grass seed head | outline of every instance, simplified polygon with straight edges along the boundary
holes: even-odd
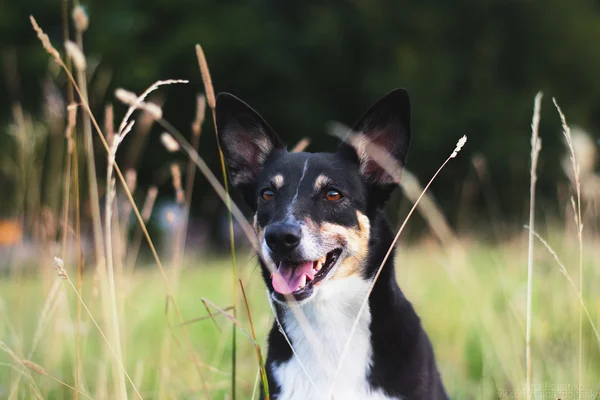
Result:
[[[33,27],[37,34],[39,40],[41,41],[44,48],[55,60],[57,63],[61,63],[61,57],[59,52],[54,48],[49,39],[48,35],[44,33],[37,23],[34,17],[30,15],[30,21]]]
[[[67,280],[68,278],[66,271],[64,267],[64,261],[59,257],[54,257],[54,268],[55,268],[60,279]]]
[[[208,66],[204,52],[201,46],[198,43],[196,46],[196,51],[199,65],[205,89],[206,96],[207,102],[210,108],[215,109],[216,102],[215,97],[214,90]]]
[[[27,360],[22,360],[23,365],[33,371],[41,375],[46,375],[46,372],[43,367],[31,361]]]
[[[88,29],[89,23],[89,19],[87,14],[82,6],[78,5],[73,9],[72,16],[75,27],[77,31],[83,33]]]
[[[464,136],[459,139],[453,152],[450,157],[451,158],[455,158],[465,144],[467,140],[467,138],[465,134]]]

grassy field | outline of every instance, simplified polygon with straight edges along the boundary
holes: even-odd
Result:
[[[443,378],[453,399],[524,398],[525,372],[526,236],[501,246],[491,247],[465,242],[449,253],[432,243],[400,248],[397,263],[399,284],[415,305],[433,342]],[[212,398],[229,398],[231,363],[231,322],[213,309],[214,321],[207,319],[187,324],[191,345],[186,340],[172,307],[166,307],[167,295],[163,281],[156,269],[150,267],[123,276],[117,283],[120,330],[126,369],[143,398],[205,398],[191,353],[197,355]],[[44,398],[73,398],[73,391],[52,378],[74,385],[78,300],[69,284],[55,277],[51,260],[41,260],[46,278],[21,276],[0,281],[0,339],[6,347],[0,354],[0,398],[33,398],[37,392]],[[535,260],[532,330],[533,381],[541,398],[575,398],[578,379],[578,297],[553,257],[542,245],[538,243]],[[229,260],[192,261],[181,273],[175,297],[186,321],[208,315],[202,301],[204,297],[223,309],[231,305],[232,283]],[[116,389],[112,370],[114,357],[87,314],[83,312],[81,327],[79,389],[94,398],[113,398]],[[263,344],[272,319],[259,271],[248,254],[239,254],[240,275],[244,282],[259,344]],[[600,344],[586,319],[583,332],[585,398],[596,398],[600,387]],[[257,375],[257,361],[251,341],[241,334],[238,351],[238,397],[244,399],[252,397]],[[600,275],[600,252],[589,242],[585,265],[585,303],[596,326],[600,318],[600,297],[597,292]],[[551,238],[559,257],[573,277],[577,277],[578,243],[568,235],[556,234]],[[83,282],[83,298],[101,327],[111,325],[110,316],[103,316],[98,295],[98,283],[89,274]],[[43,368],[49,376],[43,376],[18,364],[15,358],[31,360]],[[59,286],[55,302],[44,312],[49,293],[56,282]],[[41,322],[39,345],[32,352],[32,343]],[[248,318],[240,317],[240,323],[249,332]],[[134,396],[132,388],[128,387],[128,395]]]
[[[140,96],[120,88],[115,96],[130,107],[116,130],[112,107],[107,107],[103,131],[87,103],[85,56],[75,42],[64,47],[75,68],[70,68],[33,18],[32,23],[50,58],[60,65],[78,96],[69,100],[68,115],[61,123],[66,132],[47,145],[50,159],[55,161],[53,179],[43,179],[45,146],[29,146],[35,128],[19,104],[13,107],[14,123],[9,127],[18,144],[15,157],[20,161],[15,180],[14,202],[12,226],[24,229],[27,242],[36,250],[24,261],[3,262],[0,280],[0,399],[140,398],[151,399],[231,399],[234,375],[237,399],[249,399],[258,395],[259,359],[254,343],[263,349],[272,318],[256,259],[250,253],[238,253],[235,274],[230,259],[186,259],[187,218],[166,218],[174,241],[143,268],[134,261],[144,237],[141,230],[151,218],[158,187],[135,188],[136,169],[121,172],[115,160],[118,147],[132,129],[134,120],[141,121],[131,134],[146,137],[153,122],[168,131],[161,138],[167,151],[182,152],[189,158],[187,166],[176,163],[165,167],[170,170],[175,204],[184,217],[190,211],[196,167],[208,180],[222,199],[227,198],[217,179],[197,154],[206,104],[214,112],[214,93],[201,46],[196,48],[206,96],[198,96],[198,114],[192,126],[191,145],[162,115],[161,107],[145,97],[161,85],[184,82],[158,81]],[[534,399],[600,399],[600,379],[600,238],[591,231],[598,214],[581,216],[590,200],[599,199],[585,190],[600,178],[594,172],[594,162],[565,171],[571,182],[570,200],[584,227],[581,238],[574,229],[557,226],[544,233],[556,255],[524,229],[522,234],[494,245],[475,237],[456,237],[432,199],[424,196],[419,209],[436,239],[398,246],[397,279],[408,298],[413,302],[431,338],[446,387],[453,399],[526,398],[527,378],[531,378]],[[402,189],[412,203],[418,202],[422,187],[408,171],[404,171]],[[106,150],[108,170],[97,171],[92,137],[98,137]],[[88,26],[84,10],[76,7],[74,24],[78,43]],[[86,253],[85,273],[81,273],[78,241],[99,243]],[[527,369],[526,332],[531,327],[531,374]],[[93,230],[93,242],[80,227],[80,222]],[[565,137],[574,155],[570,132],[565,122]],[[247,292],[247,303],[243,300],[238,278]],[[234,207],[234,215],[239,222],[246,218]],[[146,200],[135,205],[133,194]],[[125,224],[136,216],[135,227]],[[526,309],[531,292],[531,314]],[[582,203],[578,188],[583,181]],[[50,126],[49,120],[34,126]],[[64,263],[53,258],[63,254]]]

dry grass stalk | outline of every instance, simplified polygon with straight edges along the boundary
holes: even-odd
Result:
[[[233,314],[235,318],[237,314],[236,308],[237,306],[237,272],[235,250],[235,239],[233,225],[233,217],[231,211],[231,201],[229,197],[229,193],[228,180],[224,157],[220,148],[217,144],[219,153],[222,174],[226,195],[226,205],[229,211],[228,215],[229,229],[230,248],[232,264],[232,276],[233,280],[232,284],[233,292],[232,298],[234,307]],[[216,111],[215,113],[216,102],[214,90],[210,73],[204,52],[200,44],[195,45],[198,62],[204,86],[208,105],[211,108],[215,133],[218,142],[218,132],[216,120]],[[237,331],[233,328],[232,333],[232,373],[231,382],[232,400],[236,400],[237,354],[236,339],[237,335]]]
[[[596,167],[598,156],[598,146],[590,135],[582,129],[577,127],[570,127],[571,145],[564,141],[567,148],[567,154],[563,159],[561,163],[564,171],[570,181],[573,188],[576,188],[576,179],[571,158],[572,153],[576,154],[581,192],[582,221],[587,221],[595,227],[598,227],[592,223],[599,221],[600,213],[600,175],[596,173]],[[569,214],[566,218],[572,218]],[[576,215],[576,209],[574,209]]]
[[[172,136],[177,140],[183,152],[184,151],[206,178],[217,194],[228,207],[230,211],[239,223],[242,230],[253,248],[262,260],[262,255],[258,241],[254,230],[247,220],[243,213],[235,203],[231,199],[225,188],[216,177],[205,162],[183,137],[179,132],[171,132]],[[274,267],[268,266],[272,269]]]
[[[309,146],[311,142],[310,138],[306,137],[304,138],[302,138],[294,147],[291,151],[292,152],[302,152]]]
[[[176,252],[178,260],[183,260],[185,254],[185,250],[189,220],[191,203],[193,194],[196,170],[193,160],[189,159],[187,165],[185,189],[185,198],[182,202],[178,199],[178,203],[185,203],[183,222],[180,229],[177,234]],[[206,98],[204,94],[197,95],[196,110],[196,115],[191,127],[192,133],[191,146],[196,152],[199,147],[202,130],[202,125],[205,119],[206,103]],[[169,137],[176,146],[179,151],[179,144],[169,135]],[[180,196],[184,193],[180,191],[178,194]]]
[[[71,167],[73,170],[73,191],[75,206],[75,242],[77,265],[77,285],[80,292],[83,290],[83,258],[81,244],[79,182],[79,164],[77,148],[77,140],[75,135],[70,135],[69,141],[67,165],[65,175],[65,202],[64,223],[68,223],[69,197],[69,188],[71,180]],[[76,311],[76,326],[74,372],[75,379],[74,386],[78,388],[81,376],[81,355],[80,351],[81,323],[82,307],[78,301]],[[62,12],[63,40],[68,41],[70,38],[68,12],[69,4],[68,0],[62,1]],[[74,95],[73,82],[68,79],[67,84],[68,98],[70,105],[74,104]],[[69,110],[69,120],[73,118],[73,132],[75,132],[75,124],[78,112],[74,109],[71,116],[71,110]],[[65,230],[63,237],[63,246],[61,255],[65,258],[66,254],[67,239]],[[76,25],[84,24],[87,29],[87,14],[83,19],[80,14],[77,19]],[[66,67],[70,75],[71,65],[71,61],[68,57]],[[78,400],[78,393],[76,390],[74,398]]]
[[[92,399],[92,397],[83,392],[51,375],[47,373],[45,369],[36,363],[32,361],[28,360],[20,360],[23,365],[24,366],[40,375],[49,377],[55,381],[68,388],[72,390],[77,394],[80,394],[87,398]]]
[[[143,207],[142,215],[144,222],[148,222],[158,193],[158,188],[155,186],[151,186],[148,191],[148,193],[145,201]]]
[[[62,244],[61,257],[66,257],[67,236],[68,228],[68,221],[70,197],[71,170],[72,166],[72,160],[74,156],[74,152],[75,144],[73,136],[76,126],[77,106],[75,103],[71,103],[67,108],[68,111],[67,126],[65,130],[65,136],[67,143],[67,149],[63,182],[63,203],[62,226]]]
[[[42,337],[48,322],[56,310],[63,296],[58,296],[61,280],[54,280],[52,288],[47,296],[43,307],[39,317],[29,353],[28,352],[27,358],[32,358]],[[17,388],[20,380],[20,375],[13,383],[14,387]],[[22,375],[28,377],[27,373]]]
[[[125,173],[125,177],[128,189],[132,192],[134,192],[136,187],[137,181],[137,173],[136,171],[132,169],[128,169]]]
[[[89,201],[91,207],[92,227],[93,231],[96,265],[98,268],[104,264],[104,243],[102,235],[102,226],[100,212],[100,201],[98,191],[98,185],[97,181],[91,122],[89,115],[85,111],[87,110],[82,110],[84,145],[87,161],[87,170]],[[81,54],[79,61],[72,57],[76,67],[76,71],[78,91],[82,103],[88,104],[88,97],[87,78],[85,68],[81,61],[86,59],[83,55],[83,32],[76,30],[76,41],[78,50]],[[58,63],[65,68],[66,68],[62,60]],[[74,46],[70,46],[72,51],[78,52],[74,48]],[[69,71],[68,75],[72,78]],[[73,80],[74,86],[76,82]]]
[[[134,104],[137,100],[138,96],[134,93],[125,89],[121,88],[117,88],[114,93],[116,98],[120,101],[125,104],[130,105]]]
[[[449,224],[441,209],[430,194],[426,193],[418,204],[418,208],[421,214],[431,228],[442,244],[448,250],[453,250],[459,243],[459,241]],[[423,188],[417,177],[413,173],[406,169],[402,170],[402,179],[400,184],[406,197],[414,204],[420,198]]]
[[[110,315],[112,320],[110,325],[111,329],[113,344],[117,354],[119,363],[123,363],[123,355],[120,334],[120,326],[116,292],[115,270],[113,262],[112,216],[112,207],[116,193],[115,188],[116,183],[113,174],[117,150],[120,144],[133,127],[134,121],[130,121],[127,125],[124,130],[115,136],[108,156],[108,160],[106,180],[107,184],[105,200],[105,227],[106,249],[106,256],[108,277],[107,281],[110,307],[111,311]],[[117,378],[120,397],[126,400],[127,394],[124,373],[120,373]]]
[[[162,80],[154,83],[139,96],[137,96],[133,93],[122,89],[117,89],[115,92],[115,96],[124,103],[130,106],[120,124],[118,131],[122,132],[125,128],[133,112],[138,109],[143,109],[152,114],[152,106],[149,111],[144,105],[144,101],[149,94],[156,90],[161,86],[184,83],[183,84],[190,82],[186,80]],[[162,110],[160,116],[157,120],[162,118]],[[156,117],[156,114],[152,115]]]
[[[77,148],[77,140],[76,135],[72,135],[73,150],[72,156],[69,160],[72,167],[73,190],[75,230],[75,240],[76,274],[78,291],[83,292],[83,279],[84,261],[83,252],[81,244],[81,226],[79,172],[79,158]],[[75,379],[74,384],[78,388],[81,376],[81,319],[83,310],[80,302],[77,302],[76,315],[75,361],[74,363],[75,371]],[[69,80],[68,91],[72,102],[74,97],[73,90],[73,83]],[[65,178],[68,183],[71,179],[71,174],[66,174]],[[66,255],[66,241],[64,241],[63,255]],[[66,15],[68,5],[64,3],[64,11]],[[65,204],[66,208],[68,214],[68,204]],[[66,28],[67,33],[65,37],[68,37],[68,28]],[[68,216],[66,216],[64,221],[68,221]],[[77,393],[74,400],[78,400]],[[64,21],[68,21],[65,16]],[[74,117],[76,120],[76,113]]]
[[[181,189],[181,170],[178,164],[174,163],[170,165],[170,169],[172,177],[173,186],[175,190],[177,190]]]
[[[531,321],[533,274],[533,232],[535,220],[535,190],[537,179],[536,169],[539,155],[541,148],[541,140],[538,135],[539,130],[540,112],[541,108],[542,92],[538,92],[534,100],[534,109],[531,126],[532,133],[531,138],[531,160],[530,183],[530,199],[529,222],[531,229],[529,233],[528,244],[528,269],[527,292],[526,329],[526,390],[527,400],[531,399],[532,394],[531,389],[532,376],[531,343]]]
[[[133,210],[137,218],[143,233],[150,246],[151,251],[157,263],[160,272],[167,289],[169,296],[172,292],[172,286],[169,281],[161,261],[151,239],[143,219],[137,207],[129,190],[124,190],[133,208]],[[185,80],[166,80],[162,81],[158,81],[153,84],[141,94],[133,104],[131,104],[120,125],[119,132],[122,132],[126,126],[127,122],[133,113],[145,99],[148,95],[161,86],[180,83],[189,83]],[[210,396],[202,370],[200,368],[200,362],[194,351],[191,356],[194,362],[207,398],[210,398]],[[177,304],[174,300],[175,309],[180,322],[183,322],[183,317]],[[124,179],[118,167],[115,164],[115,170],[122,183],[125,184]],[[191,338],[187,329],[184,329],[184,333],[188,342],[191,343]],[[157,120],[165,126],[166,122],[161,118]],[[107,144],[103,141],[106,148]]]
[[[141,228],[144,236],[149,244],[153,256],[157,264],[168,293],[172,291],[164,268],[139,210],[136,205],[131,193],[127,188],[125,179],[117,164],[114,165],[115,171],[122,185],[125,189],[125,193],[132,207]],[[97,131],[101,141],[107,152],[109,152],[110,148],[91,110],[85,94],[82,88],[80,88],[70,71],[57,52],[55,59],[63,69],[81,100],[81,104]],[[207,386],[195,352],[192,352],[192,357],[194,361],[204,389],[207,398],[211,398]],[[143,101],[143,97],[161,85],[175,83],[187,83],[187,81],[173,80],[167,81],[159,81],[155,83],[141,96]],[[179,308],[176,302],[174,302],[175,307],[179,321],[183,323],[183,317]],[[32,24],[38,33],[44,33],[31,16]],[[130,107],[123,122],[132,114],[135,108]],[[188,331],[184,328],[187,341],[191,344],[191,339]],[[54,56],[52,52],[48,52]],[[78,271],[82,270],[79,267]]]
[[[147,224],[149,222],[152,212],[158,193],[158,188],[155,186],[151,186],[148,190],[141,211],[141,215],[143,222]],[[142,234],[143,234],[141,229],[137,229],[131,243],[129,247],[130,250],[126,264],[130,270],[134,269],[141,244],[142,240]]]
[[[131,204],[127,202],[123,206],[123,217],[122,215],[123,225],[121,231],[121,243],[125,245],[122,246],[122,256],[124,256],[126,251],[127,236],[129,225],[129,221],[132,209]],[[133,169],[128,169],[125,173],[125,178],[128,190],[134,194],[137,186],[137,172]],[[116,219],[118,223],[118,218],[116,218]],[[114,216],[117,217],[118,215]]]
[[[565,117],[554,97],[553,102],[559,114],[562,125],[564,137],[571,152],[571,159],[573,170],[577,200],[577,205],[575,208],[575,201],[571,198],[573,206],[579,244],[579,295],[583,298],[583,226],[581,206],[581,192],[580,167],[576,157],[571,132]],[[578,373],[579,379],[578,383],[579,391],[579,397],[581,398],[583,394],[583,388],[582,384],[583,380],[583,308],[580,306],[579,315],[579,356]]]
[[[64,262],[59,257],[55,257],[55,267],[59,272],[59,276],[62,279],[67,281],[75,293],[79,301],[102,337],[112,355],[116,360],[119,367],[130,383],[136,394],[141,400],[142,397],[126,370],[124,365],[118,356],[104,332],[100,327],[81,295],[64,269]]]
[[[194,136],[200,136],[201,132],[201,127],[203,123],[205,118],[206,102],[206,97],[203,93],[197,96],[197,104],[196,115],[195,119],[192,124],[192,132]]]
[[[128,199],[131,204],[144,236],[149,244],[150,249],[159,269],[162,278],[168,293],[171,293],[171,287],[164,268],[139,210],[136,205],[131,193],[127,188],[125,179],[117,164],[115,162],[114,169],[121,183],[125,189],[125,193]],[[82,106],[93,124],[106,151],[110,153],[110,147],[97,122],[90,108],[84,88],[78,85],[66,64],[62,60],[57,52],[53,53],[49,51],[65,72],[74,89],[80,97]],[[137,100],[142,101],[148,94],[160,86],[165,84],[180,83],[187,83],[187,81],[175,80],[170,80],[166,81],[157,81],[146,90]],[[192,352],[192,357],[199,375],[207,398],[211,398],[196,354]],[[132,106],[127,112],[120,126],[119,132],[122,132],[129,118],[136,108]],[[174,305],[179,320],[183,323],[183,317],[177,304],[174,300]],[[188,342],[191,343],[191,339],[188,331],[184,328],[184,333]],[[32,23],[38,32],[43,33],[32,17]],[[224,162],[221,153],[222,166],[224,170]],[[161,120],[164,125],[167,121]],[[213,107],[213,117],[215,116]]]
[[[344,357],[348,350],[352,338],[358,326],[358,322],[368,303],[369,297],[379,277],[384,266],[392,252],[396,244],[408,221],[417,207],[420,201],[435,179],[450,160],[456,157],[458,153],[466,143],[467,140],[466,135],[459,139],[452,153],[438,169],[429,181],[421,194],[409,212],[394,238],[375,275],[371,283],[359,310],[355,318],[353,325],[340,356],[332,384],[328,395],[331,399],[333,396],[333,390],[342,365],[344,361]],[[365,150],[370,158],[380,163],[381,152],[378,150],[378,146],[366,146]],[[385,159],[383,163],[379,164],[391,174],[398,170],[396,166],[391,166],[391,170],[386,169],[390,167]],[[352,145],[352,135],[351,133],[347,138]],[[391,158],[388,153],[387,158]],[[392,175],[396,180],[398,178]]]
[[[73,132],[75,128],[76,124],[77,104],[73,103],[67,107],[68,113],[68,119],[67,126],[65,132],[65,136],[67,140],[67,146],[68,152],[70,155],[73,151]]]
[[[262,381],[262,386],[265,400],[270,400],[268,381],[265,369],[265,364],[261,352],[260,348],[258,345],[255,347],[257,355],[257,362],[258,360]],[[253,340],[257,343],[256,335],[248,301],[244,287],[241,278],[239,282],[245,306],[250,327]]]
[[[171,171],[173,188],[174,188],[176,195],[176,201],[178,205],[183,205],[185,201],[185,195],[182,186],[181,169],[177,163],[172,164],[170,169]]]
[[[28,354],[28,358],[32,358],[35,351],[42,337],[47,324],[50,318],[56,310],[63,296],[58,296],[59,292],[58,290],[60,286],[60,280],[54,280],[53,286],[47,296],[38,321],[31,348]]]
[[[158,105],[154,103],[150,102],[142,102],[139,107],[140,108],[142,109],[154,119],[157,120],[162,118],[162,108]]]
[[[560,259],[557,254],[554,250],[545,239],[530,227],[529,226],[525,226],[546,248],[553,257],[559,266],[559,270],[565,277],[571,286],[573,290],[577,296],[581,307],[584,311],[592,329],[596,337],[597,342],[600,346],[600,333],[596,327],[595,323],[590,314],[583,298],[580,292],[564,264]]]
[[[162,118],[162,110],[160,106],[152,102],[138,101],[138,96],[134,93],[121,88],[115,89],[115,97],[122,102],[137,109],[142,110],[149,114],[153,119],[157,120]]]
[[[87,66],[86,58],[81,50],[77,44],[71,41],[67,40],[64,44],[66,52],[73,62],[73,64],[77,70],[82,70],[82,71],[86,70]]]
[[[161,142],[167,151],[172,152],[176,152],[180,150],[180,147],[177,141],[167,132],[163,132],[160,137]]]
[[[193,160],[189,159],[187,165],[185,189],[177,191],[177,202],[184,205],[183,211],[184,215],[182,224],[176,234],[175,265],[179,265],[184,258],[191,203],[192,200],[196,169]],[[202,125],[205,119],[206,103],[206,98],[203,93],[197,96],[196,109],[196,116],[191,126],[192,130],[192,147],[196,152],[199,147],[202,130]],[[166,132],[161,139],[168,151],[178,151],[180,148],[178,142]]]
[[[33,378],[29,369],[23,369],[25,370],[18,369],[18,371],[27,377],[31,383],[31,388],[35,395],[37,399],[42,400],[44,399],[40,392],[38,387],[33,379]],[[4,342],[0,340],[0,349],[10,356],[11,359],[19,366],[23,364],[21,358],[17,356],[13,350],[7,346]],[[19,380],[16,380],[14,385],[12,387],[8,398],[12,398],[16,397],[18,386]]]
[[[114,110],[112,104],[108,104],[105,108],[105,125],[106,139],[108,143],[112,143],[113,138],[114,134]]]

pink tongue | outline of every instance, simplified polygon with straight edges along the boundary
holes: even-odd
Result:
[[[277,269],[272,276],[272,283],[275,290],[276,291],[282,294],[291,294],[300,288],[301,281],[303,276],[307,276],[307,281],[314,279],[313,262],[303,262],[297,265],[288,264],[282,261]]]

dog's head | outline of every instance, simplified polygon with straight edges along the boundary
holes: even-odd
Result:
[[[371,219],[383,206],[397,182],[388,172],[367,148],[369,142],[392,158],[397,166],[404,166],[410,138],[410,104],[408,94],[403,88],[388,94],[373,105],[352,129],[352,144],[344,142],[335,153],[290,153],[270,126],[251,107],[232,95],[223,93],[217,97],[216,111],[219,142],[224,155],[232,185],[240,190],[245,200],[255,213],[254,226],[262,247],[262,255],[267,263],[272,263],[275,271],[272,275],[262,262],[263,275],[268,289],[275,300],[283,302],[286,294],[300,302],[308,301],[334,281],[353,276],[369,279],[365,264],[369,251],[369,241],[371,234]]]

